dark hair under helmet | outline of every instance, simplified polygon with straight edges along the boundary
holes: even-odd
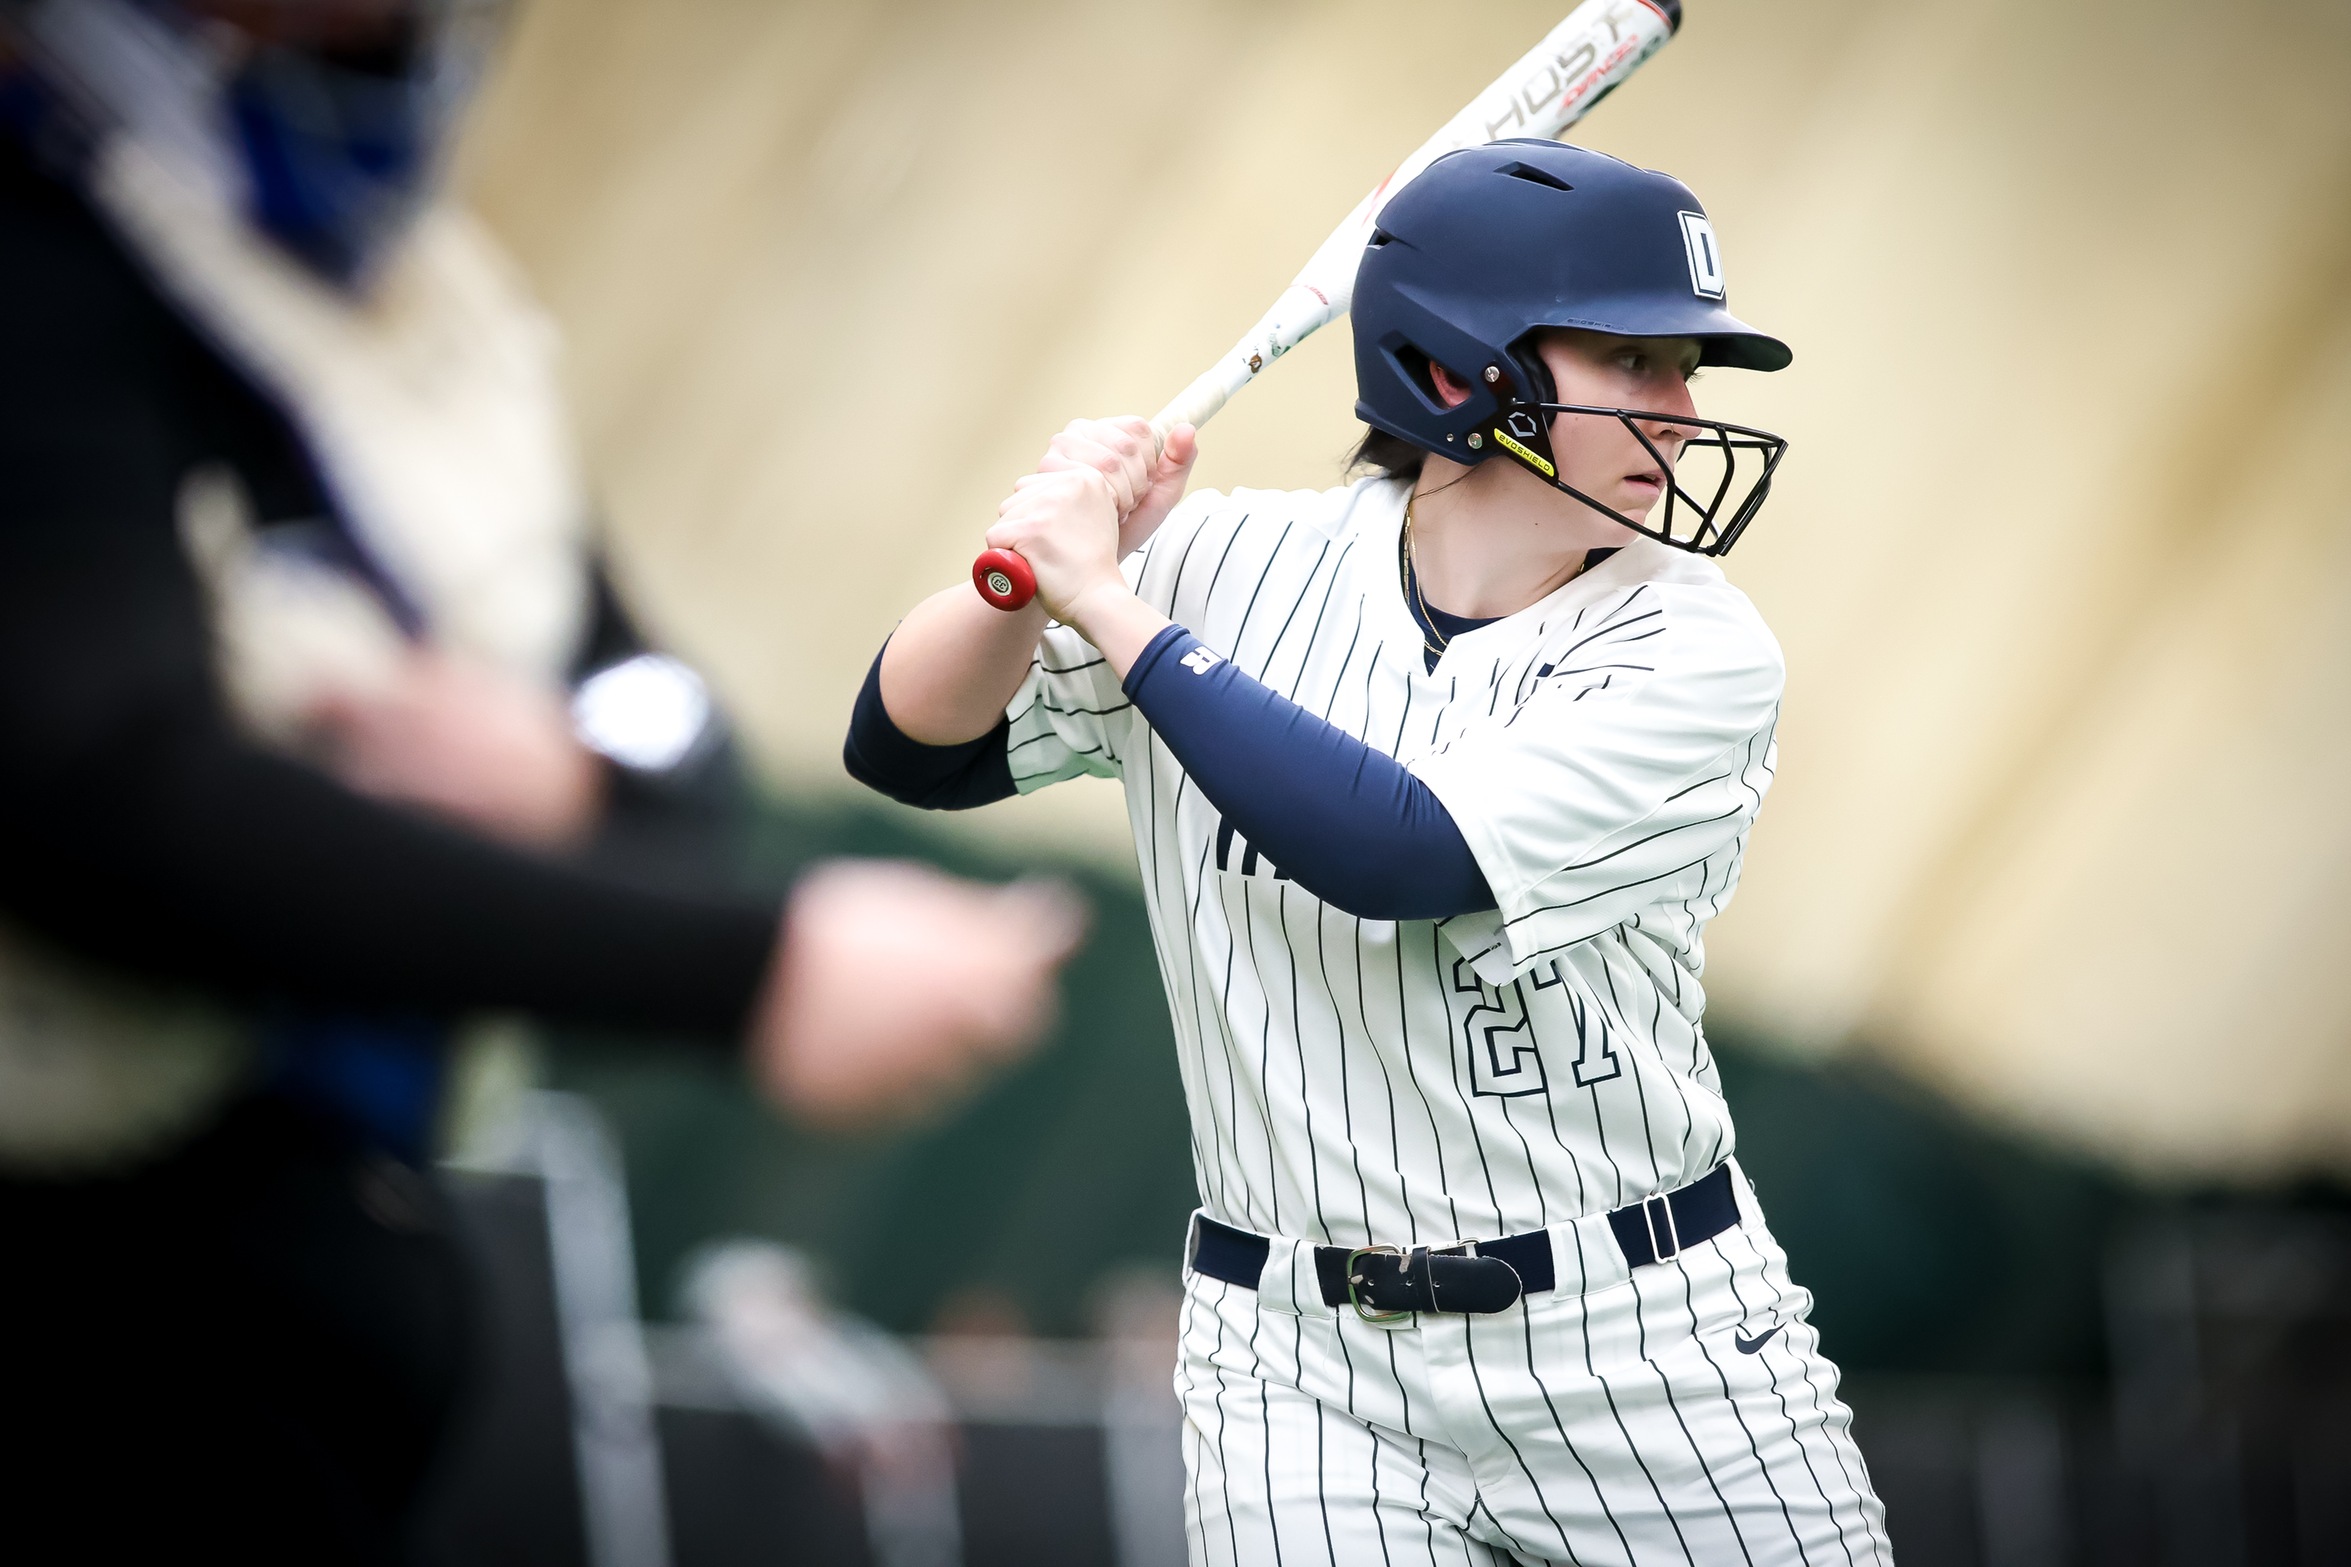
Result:
[[[1360,264],[1351,307],[1359,394],[1357,418],[1415,446],[1467,465],[1500,454],[1628,527],[1674,546],[1712,555],[1726,553],[1761,504],[1786,442],[1764,432],[1675,415],[1670,423],[1697,431],[1671,463],[1634,421],[1643,411],[1561,404],[1530,336],[1544,328],[1578,328],[1624,336],[1697,338],[1704,364],[1772,371],[1791,363],[1790,348],[1729,314],[1718,242],[1696,197],[1677,180],[1592,151],[1545,140],[1519,139],[1451,152],[1430,165],[1389,200]],[[1560,414],[1618,418],[1673,475],[1656,522],[1628,518],[1561,481],[1551,456],[1550,424]],[[1429,374],[1434,361],[1471,387],[1467,401],[1447,409]]]

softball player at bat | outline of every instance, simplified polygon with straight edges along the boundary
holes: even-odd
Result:
[[[1189,1233],[1178,1390],[1186,1415],[1190,1549],[1195,1563],[1869,1563],[1890,1561],[1881,1513],[1807,1310],[1733,1157],[1734,1131],[1701,1026],[1702,929],[1736,887],[1746,835],[1771,779],[1783,659],[1755,609],[1714,564],[1754,515],[1783,442],[1696,416],[1687,380],[1702,365],[1776,371],[1790,350],[1727,313],[1717,242],[1695,196],[1672,178],[1554,142],[1505,142],[1445,156],[1393,197],[1362,259],[1352,309],[1367,479],[1330,493],[1182,494],[1195,443],[1180,427],[1157,456],[1141,419],[1074,423],[1007,501],[989,539],[1031,563],[1044,607],[1002,615],[962,586],[920,604],[875,661],[846,748],[851,772],[904,801],[953,809],[1093,772],[1123,780],[1181,1055],[1202,1202]]]

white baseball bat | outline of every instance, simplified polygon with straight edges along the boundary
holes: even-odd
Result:
[[[1164,407],[1151,421],[1157,445],[1179,424],[1202,425],[1274,362],[1321,327],[1347,312],[1363,251],[1391,194],[1445,153],[1509,137],[1557,138],[1671,38],[1682,20],[1680,0],[1587,0],[1416,149],[1338,224],[1256,324],[1223,356]],[[985,599],[1003,610],[1019,609],[1035,595],[1033,574],[1016,552],[990,549],[974,561],[974,585]]]

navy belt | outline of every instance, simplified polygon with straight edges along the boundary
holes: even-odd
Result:
[[[1449,1247],[1314,1247],[1315,1267],[1324,1304],[1333,1307],[1351,1305],[1368,1320],[1388,1321],[1419,1310],[1487,1314],[1505,1310],[1524,1295],[1553,1290],[1556,1278],[1549,1231],[1539,1230]],[[1740,1221],[1728,1164],[1688,1185],[1608,1213],[1608,1224],[1630,1268],[1660,1263],[1735,1226]],[[1200,1214],[1195,1221],[1191,1263],[1196,1273],[1256,1289],[1270,1251],[1269,1238],[1228,1226]]]

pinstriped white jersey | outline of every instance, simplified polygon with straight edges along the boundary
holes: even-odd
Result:
[[[1327,492],[1196,494],[1126,566],[1140,595],[1267,686],[1407,765],[1449,808],[1497,898],[1498,909],[1436,922],[1360,920],[1314,898],[1221,818],[1127,700],[1113,670],[1074,630],[1051,627],[1009,712],[1011,769],[1023,793],[1084,772],[1122,778],[1180,1054],[1202,1204],[1218,1220],[1261,1232],[1344,1244],[1435,1243],[1513,1233],[1620,1206],[1700,1177],[1733,1150],[1733,1131],[1701,1025],[1702,930],[1735,890],[1746,834],[1772,777],[1782,655],[1757,612],[1711,561],[1639,539],[1526,610],[1454,639],[1431,674],[1397,569],[1406,485],[1378,479]]]

